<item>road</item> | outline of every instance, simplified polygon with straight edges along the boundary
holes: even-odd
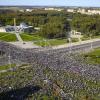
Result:
[[[100,47],[100,40],[92,42],[81,44],[77,44],[73,43],[76,45],[67,46],[67,43],[66,46],[62,47],[61,45],[60,49],[58,46],[58,48],[52,47],[38,48],[37,49],[31,48],[32,49],[28,48],[26,49],[33,52],[39,52],[39,51],[43,52],[47,52],[52,51],[56,53],[56,51],[59,52],[57,51],[62,52],[73,52],[86,51],[96,48]]]
[[[66,47],[56,48],[50,48],[46,50],[49,51],[49,50],[52,51],[56,52],[56,49],[58,51],[59,49],[59,52],[74,52],[83,51],[81,50],[86,51],[87,51],[91,49],[100,47],[100,40],[96,41],[88,43],[78,45],[74,45]],[[40,51],[45,51],[46,49],[43,50],[43,49]]]

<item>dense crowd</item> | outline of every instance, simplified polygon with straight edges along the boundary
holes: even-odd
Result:
[[[44,81],[42,80],[48,80],[47,84],[48,82],[48,85],[50,80],[52,84],[54,83],[58,84],[59,88],[63,90],[64,94],[66,94],[66,98],[74,99],[76,94],[78,95],[79,91],[84,91],[89,94],[93,95],[100,94],[100,85],[99,87],[100,81],[100,66],[98,65],[92,65],[85,63],[85,59],[77,53],[67,53],[68,49],[50,50],[41,51],[43,50],[36,50],[34,53],[33,50],[25,50],[14,47],[13,47],[10,52],[10,53],[12,60],[15,59],[31,64],[33,69],[32,69],[25,75],[30,74],[32,78],[32,79],[28,81],[28,83],[23,82],[23,86],[25,86],[25,84],[31,84],[31,82],[35,81],[39,84],[42,84],[40,83]],[[92,84],[94,84],[94,86],[89,86],[90,82]],[[0,87],[4,91],[5,91],[4,87]],[[4,48],[9,50],[6,46]],[[33,76],[32,71],[34,71],[34,75]],[[62,93],[60,93],[61,95],[59,96],[62,96]],[[21,77],[24,75],[22,74],[23,75],[19,77]],[[20,78],[19,79],[20,81]]]

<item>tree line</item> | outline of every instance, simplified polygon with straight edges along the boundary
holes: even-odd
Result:
[[[7,10],[0,10],[0,25],[3,26],[9,25],[13,25],[13,18],[16,18],[17,25],[18,25],[22,22],[24,22],[28,24],[33,26],[34,27],[40,27],[40,30],[35,34],[38,34],[44,37],[49,38],[65,37],[69,31],[74,30],[81,32],[82,34],[87,36],[91,35],[93,35],[91,36],[100,35],[100,16],[98,15],[84,15],[77,13],[69,13],[65,11],[58,12],[56,11],[52,11],[36,10],[35,12],[35,10],[31,12],[23,12]]]
[[[86,15],[76,14],[78,15],[74,16],[71,23],[72,29],[74,29],[80,32],[85,35],[89,36],[92,35],[90,36],[95,36],[100,35],[100,15]]]

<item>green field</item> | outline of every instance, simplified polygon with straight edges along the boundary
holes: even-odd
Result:
[[[20,35],[23,41],[33,41],[34,43],[35,44],[41,46],[54,46],[66,44],[68,41],[66,38],[62,38],[58,39],[60,38],[54,39],[47,39],[35,34],[21,33]],[[0,40],[7,41],[5,42],[10,42],[17,41],[17,39],[15,35],[16,34],[6,33],[0,33]],[[79,40],[75,38],[71,40],[73,41],[71,42],[76,42]]]
[[[39,36],[35,34],[31,35],[30,34],[22,33],[21,36],[24,41],[33,41],[34,43],[35,44],[41,46],[52,46],[59,45],[66,44],[67,40],[65,39],[47,39]]]
[[[85,54],[84,56],[89,63],[94,64],[100,64],[100,48],[96,48],[98,49],[94,49],[94,50],[90,52]]]
[[[5,42],[10,42],[17,41],[17,39],[15,35],[16,34],[8,33],[0,33],[0,40],[7,41]],[[21,35],[20,33],[21,39],[22,37],[23,41],[30,41],[39,40],[43,38],[37,35],[31,35],[27,33],[22,33]]]
[[[43,39],[45,40],[35,41],[34,40],[34,44],[41,46],[44,46],[42,47],[47,46],[54,46],[59,45],[66,44],[67,40],[65,39],[49,39],[51,40]]]
[[[4,41],[9,42],[17,41],[17,39],[15,35],[16,34],[6,33],[0,33],[0,40]]]
[[[42,40],[43,38],[39,36],[34,34],[23,33],[21,34],[20,35],[24,42],[25,41],[37,41],[35,40],[39,41],[37,40]]]
[[[90,40],[90,37],[88,36],[84,36],[80,39],[83,41],[88,40]],[[92,36],[91,39],[93,39],[100,38],[100,34],[99,36]]]
[[[45,39],[38,41],[33,42],[37,45],[42,46],[54,46],[66,44],[68,43],[68,40],[65,38],[59,38],[61,39],[57,38],[55,39]],[[75,38],[74,39],[73,37],[72,42],[77,42],[79,40]]]

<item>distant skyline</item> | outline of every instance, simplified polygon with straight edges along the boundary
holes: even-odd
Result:
[[[100,7],[100,0],[0,0],[0,5],[4,6],[8,6],[6,5],[11,6],[9,5],[14,6],[19,5],[19,6],[23,5],[30,6],[80,6],[85,7],[83,6],[88,7]]]

